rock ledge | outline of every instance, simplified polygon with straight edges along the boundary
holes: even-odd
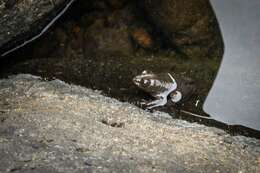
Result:
[[[0,80],[0,172],[84,172],[88,171],[101,172],[216,172],[260,172],[260,140],[239,136],[231,136],[222,130],[180,120],[171,119],[168,114],[156,112],[148,113],[130,104],[121,102],[104,96],[99,92],[77,86],[67,84],[59,80],[45,81],[38,77],[22,74]]]

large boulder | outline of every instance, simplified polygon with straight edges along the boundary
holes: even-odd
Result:
[[[68,173],[91,172],[181,172],[185,173],[200,172],[249,172],[256,173],[260,171],[259,161],[260,149],[259,151],[260,141],[256,139],[239,136],[231,136],[222,130],[180,120],[172,119],[168,114],[156,112],[151,114],[128,103],[123,103],[111,98],[102,96],[99,92],[73,85],[69,85],[59,80],[45,81],[37,77],[29,75],[19,75],[0,81],[0,172],[24,172],[28,173],[39,172],[61,172]]]
[[[74,0],[32,0],[34,1],[28,0],[19,1],[17,0],[0,0],[0,56],[6,55],[4,54],[8,51],[26,43],[34,39],[33,37],[43,33],[44,30],[50,26],[49,24],[53,21],[57,19],[58,14],[62,13],[71,5]]]

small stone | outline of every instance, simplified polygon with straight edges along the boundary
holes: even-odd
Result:
[[[153,44],[153,41],[149,33],[143,28],[136,28],[131,32],[131,36],[134,42],[138,45],[143,48],[152,48]]]

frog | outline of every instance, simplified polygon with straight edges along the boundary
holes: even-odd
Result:
[[[162,73],[156,74],[151,71],[145,70],[141,72],[141,74],[134,77],[133,79],[133,83],[139,88],[144,91],[148,93],[153,97],[156,99],[150,102],[146,103],[145,102],[146,108],[146,109],[150,110],[154,108],[166,105],[167,101],[167,97],[169,96],[171,101],[175,103],[179,102],[182,98],[182,92],[178,90],[177,91],[178,85],[174,77],[169,73]]]

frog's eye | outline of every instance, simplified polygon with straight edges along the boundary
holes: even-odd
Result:
[[[147,70],[144,70],[142,73],[143,75],[148,74]]]
[[[144,70],[142,73],[142,75],[154,74],[153,73],[153,72],[148,70]]]
[[[144,79],[142,81],[143,86],[149,86],[150,84],[150,80]]]

